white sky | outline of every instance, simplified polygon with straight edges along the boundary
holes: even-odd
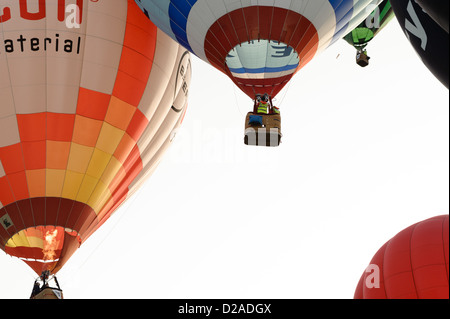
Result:
[[[190,104],[183,126],[160,166],[140,191],[133,197],[95,234],[87,241],[58,274],[58,279],[67,298],[352,298],[360,276],[378,249],[395,234],[414,223],[433,216],[449,213],[449,106],[448,91],[423,65],[394,19],[368,47],[372,65],[364,69],[355,64],[355,50],[342,40],[334,45],[299,72],[277,99],[282,112],[283,144],[278,148],[269,149],[244,146],[243,139],[245,113],[252,109],[252,101],[238,90],[226,76],[197,58],[193,58],[193,81],[190,91]],[[26,264],[1,252],[0,257],[1,280],[0,298],[28,298],[36,275]]]

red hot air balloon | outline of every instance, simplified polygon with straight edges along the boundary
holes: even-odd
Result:
[[[133,0],[73,1],[39,0],[31,1],[1,0],[0,5],[0,248],[9,254],[23,260],[39,275],[43,272],[57,273],[83,242],[99,228],[154,170],[172,139],[185,114],[190,77],[190,54],[149,21]]]
[[[444,215],[425,220],[410,226],[399,233],[380,248],[361,277],[354,295],[354,299],[449,299],[449,215]]]
[[[268,93],[273,98],[287,84],[294,74],[321,52],[359,25],[376,7],[383,0],[293,0],[261,1],[203,0],[134,0],[157,26],[203,60],[228,75],[239,88],[252,99],[258,94]]]
[[[269,146],[278,146],[281,141],[281,111],[273,105],[272,100],[292,78],[295,73],[305,66],[316,56],[356,27],[369,15],[382,0],[291,0],[261,1],[215,0],[134,0],[157,26],[201,59],[224,73],[247,95],[253,100],[253,112],[249,112],[245,121],[245,143],[250,145]]]

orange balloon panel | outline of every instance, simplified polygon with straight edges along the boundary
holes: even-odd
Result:
[[[360,280],[354,295],[355,299],[449,299],[449,215],[444,215],[428,219],[413,225],[403,230],[381,247],[375,255]]]
[[[153,25],[132,0],[89,1],[85,0],[70,1],[42,0],[27,1],[6,0],[0,3],[0,246],[7,253],[25,260],[38,274],[47,269],[56,273],[73,253],[153,171],[172,140],[176,129],[181,124],[186,108],[191,74],[189,53]],[[58,242],[53,256],[45,252],[46,239],[55,231]]]

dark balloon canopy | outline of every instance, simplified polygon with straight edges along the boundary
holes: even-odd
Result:
[[[449,31],[449,0],[415,0],[415,2],[419,4],[426,13],[448,33]]]
[[[413,47],[429,70],[433,73],[438,80],[449,89],[449,34],[424,11],[422,7],[414,1],[406,0],[390,0],[396,16],[405,34]],[[446,2],[448,7],[448,0],[445,1],[439,0],[441,2]]]

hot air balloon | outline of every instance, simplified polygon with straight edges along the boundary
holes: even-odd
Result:
[[[356,299],[449,299],[449,215],[442,215],[419,222],[401,231],[379,249],[364,272],[358,284],[354,297]]]
[[[447,31],[440,26],[432,17],[428,15],[416,1],[404,0],[390,0],[398,21],[405,34],[418,55],[419,55],[422,61],[427,67],[442,84],[449,88],[449,45],[448,22],[448,1],[439,1],[435,8],[443,8],[447,7],[446,13],[442,13],[443,16],[447,15]],[[420,1],[423,4],[432,2],[424,1]]]
[[[365,19],[382,0],[316,0],[262,1],[202,0],[135,0],[142,9],[156,25],[190,51],[225,74],[245,93],[255,101],[254,112],[248,114],[247,118],[253,126],[246,120],[246,127],[250,129],[265,127],[270,130],[272,127],[277,135],[273,140],[278,142],[281,135],[279,113],[272,105],[271,101],[289,81],[295,73],[309,62],[319,53],[341,38]],[[269,96],[269,106],[264,113],[258,113],[257,96],[263,97],[266,92]],[[269,115],[273,115],[275,119],[268,119]]]
[[[389,0],[384,0],[362,23],[344,37],[345,40],[357,50],[356,63],[362,67],[368,66],[370,57],[367,54],[366,48],[368,44],[394,17],[394,13]]]
[[[98,229],[125,200],[131,196],[156,167],[173,138],[185,114],[191,74],[190,53],[153,25],[132,0],[87,1],[81,0],[66,5],[66,1],[1,1],[0,9],[0,248],[8,254],[22,259],[38,274],[56,274],[83,242]]]

